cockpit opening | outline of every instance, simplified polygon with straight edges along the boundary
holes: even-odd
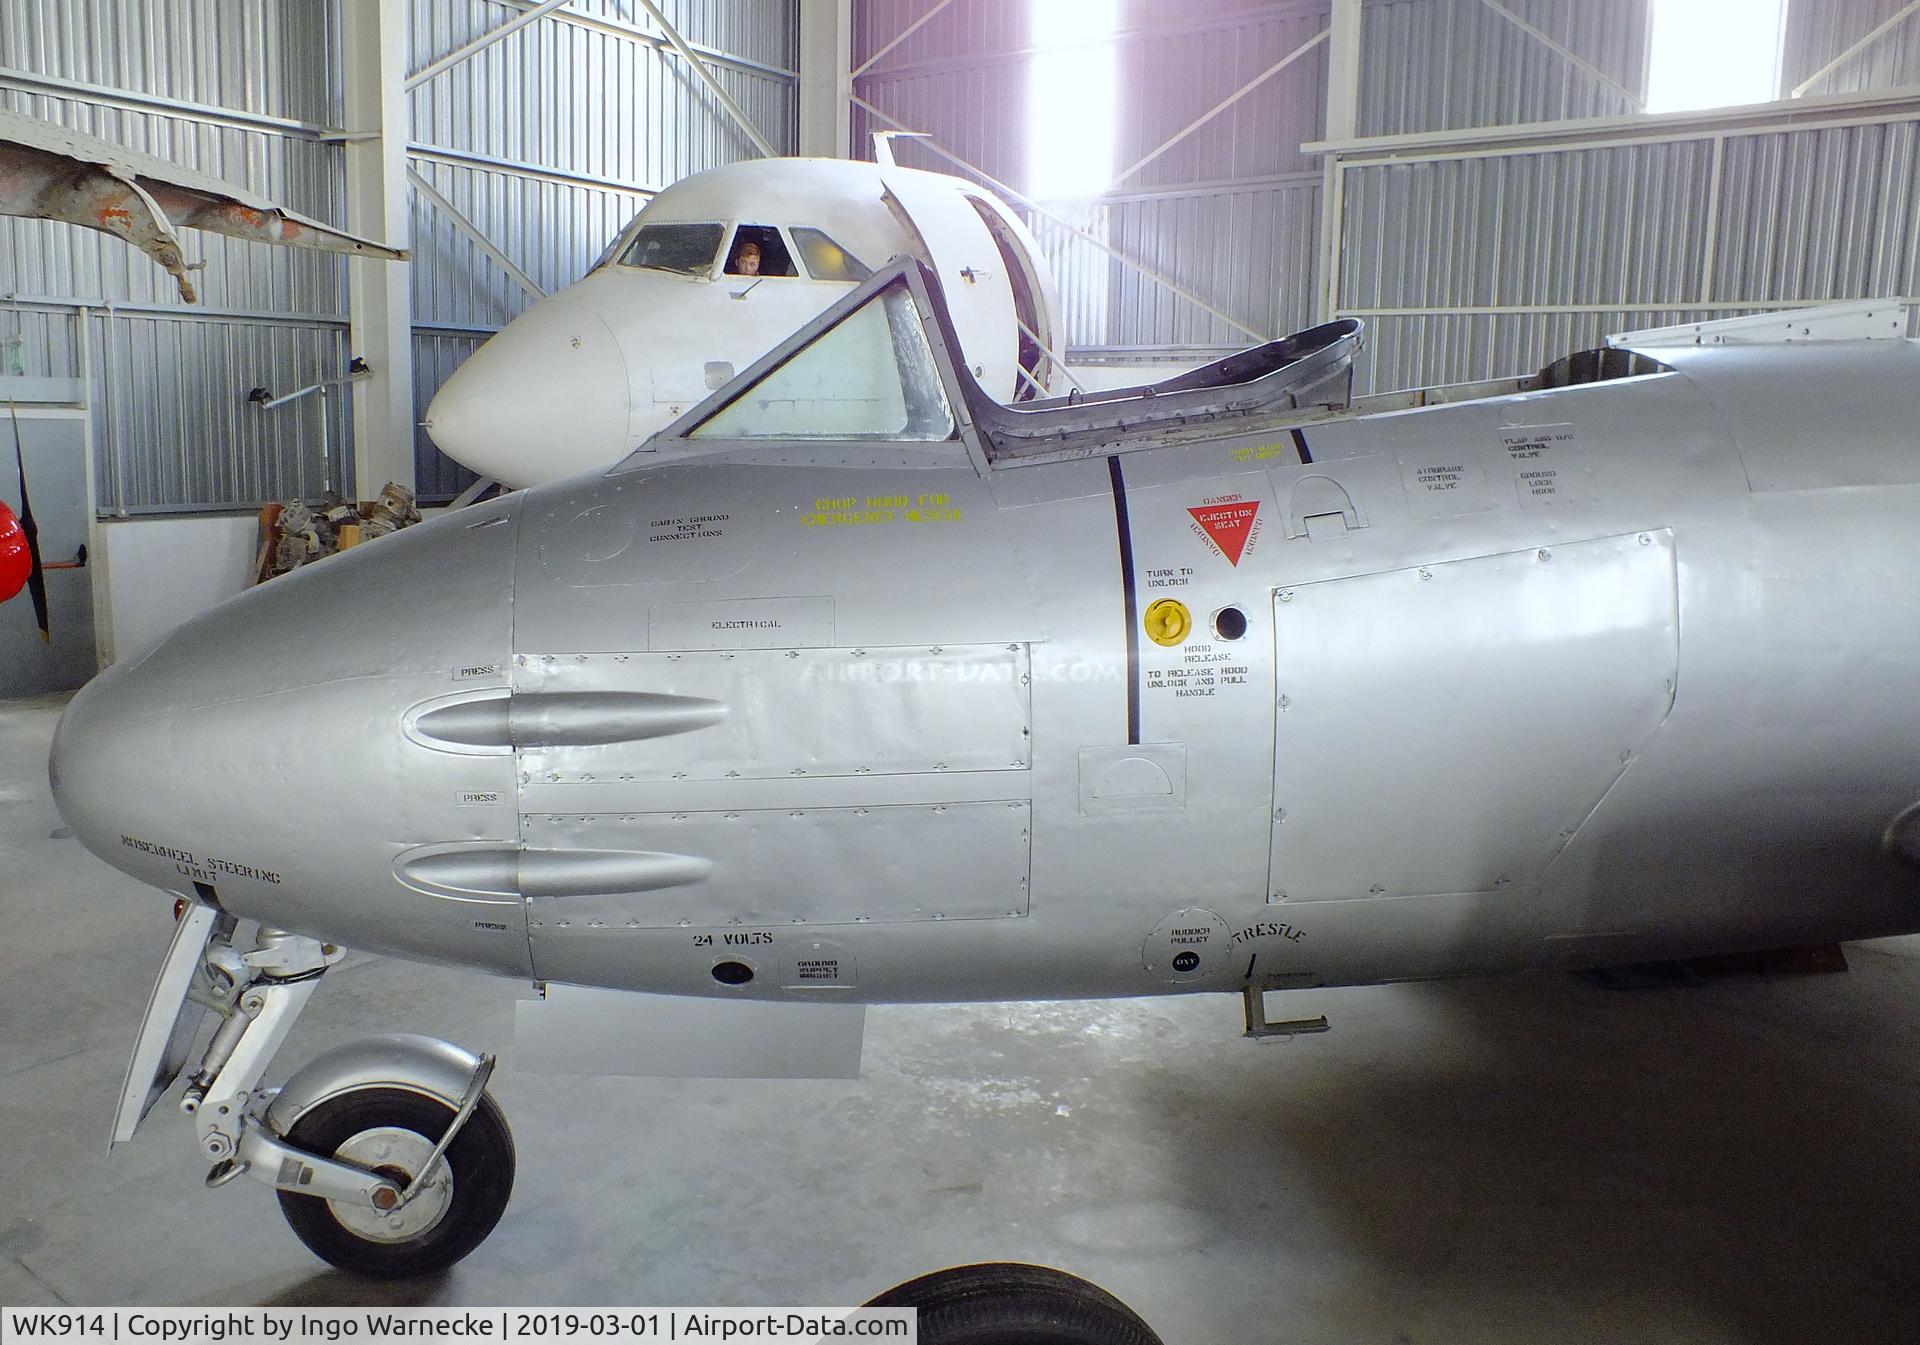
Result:
[[[785,241],[777,227],[743,223],[737,228],[728,255],[724,273],[734,276],[794,277],[798,274]]]
[[[856,284],[872,274],[872,269],[825,231],[815,226],[794,226],[789,229],[760,224],[739,224],[728,241],[728,226],[721,223],[641,223],[635,222],[618,234],[591,269],[596,270],[612,261],[621,266],[704,278],[712,276],[725,248],[723,275],[798,278]]]
[[[1669,374],[1672,366],[1634,351],[1613,349],[1575,354],[1536,375],[1354,396],[1354,359],[1365,337],[1361,321],[1344,317],[1243,351],[1154,384],[1003,403],[984,390],[970,366],[952,357],[961,348],[939,279],[924,263],[902,254],[629,456],[623,467],[656,460],[663,449],[723,450],[752,441],[963,442],[982,470],[1061,461],[1258,433],[1430,406],[1491,399],[1614,379]]]
[[[1542,389],[1566,387],[1657,373],[1672,372],[1671,366],[1651,357],[1629,349],[1605,347],[1570,354],[1542,368],[1536,378],[1536,386]]]
[[[1227,421],[1343,409],[1351,403],[1352,360],[1363,331],[1358,320],[1344,319],[1273,341],[1159,383],[1071,397],[1001,404],[984,392],[969,368],[935,352],[959,349],[939,282],[924,265],[902,256],[734,380],[715,399],[663,432],[669,438],[716,443],[762,440],[947,441],[969,421],[987,461],[994,464],[1105,452],[1168,430],[1195,431]]]
[[[1245,350],[1157,383],[1006,405],[981,393],[964,366],[956,370],[989,460],[996,463],[1109,450],[1148,434],[1205,429],[1228,421],[1350,406],[1354,356],[1361,347],[1363,323],[1347,317]]]

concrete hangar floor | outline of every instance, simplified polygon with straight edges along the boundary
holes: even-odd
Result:
[[[1283,1043],[1240,1040],[1238,1003],[1224,998],[872,1010],[860,1082],[663,1081],[521,1073],[511,1055],[514,983],[357,955],[331,973],[282,1054],[275,1078],[326,1046],[382,1030],[417,1030],[504,1054],[493,1088],[513,1124],[521,1162],[512,1205],[492,1238],[442,1279],[382,1286],[331,1272],[296,1242],[263,1188],[203,1189],[186,1119],[161,1111],[110,1160],[103,1139],[129,1045],[168,934],[168,905],[62,837],[43,765],[61,698],[0,703],[0,1304],[849,1304],[941,1264],[994,1258],[1042,1261],[1088,1276],[1127,1299],[1172,1345],[1214,1342],[1913,1342],[1920,1329],[1920,938],[1849,947],[1850,975],[1729,980],[1688,989],[1617,992],[1559,975],[1309,993],[1286,1011],[1328,1014],[1333,1033]]]

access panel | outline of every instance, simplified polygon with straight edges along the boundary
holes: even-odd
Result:
[[[1019,917],[1027,914],[1031,804],[1023,799],[926,805],[753,809],[665,814],[530,815],[523,819],[524,846],[518,864],[537,961],[548,930],[878,923]]]
[[[1677,674],[1678,606],[1672,533],[1652,530],[1281,589],[1275,596],[1276,683],[1275,806],[1269,894],[1279,902],[1529,890],[1654,733],[1671,708]]]
[[[549,734],[515,724],[520,768],[528,780],[544,783],[770,779],[1027,770],[1030,753],[1029,653],[1024,643],[904,647],[697,650],[675,653],[561,653],[520,655],[513,672],[515,702],[565,698],[571,703],[639,697],[685,709],[664,731]]]

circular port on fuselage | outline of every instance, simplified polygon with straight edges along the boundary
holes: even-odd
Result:
[[[744,962],[733,960],[718,962],[713,966],[711,974],[716,981],[724,985],[733,986],[745,985],[753,980],[755,973],[753,968]]]

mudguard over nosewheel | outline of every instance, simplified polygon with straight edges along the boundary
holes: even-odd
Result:
[[[867,1306],[919,1308],[919,1345],[1163,1345],[1151,1328],[1118,1298],[1086,1280],[1059,1270],[1021,1263],[983,1263],[945,1269],[908,1281],[874,1298]]]

